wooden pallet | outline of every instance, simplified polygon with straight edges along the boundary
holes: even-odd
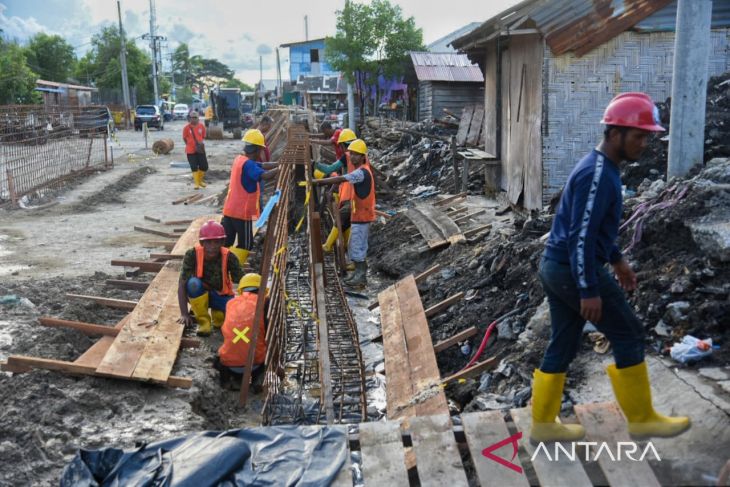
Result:
[[[454,243],[463,242],[466,238],[456,223],[439,208],[428,204],[416,206],[407,210],[406,215],[409,219],[416,227],[427,243],[429,248],[434,249],[443,247]]]

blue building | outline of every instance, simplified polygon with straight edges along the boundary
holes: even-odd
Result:
[[[279,47],[285,48],[289,48],[289,63],[290,81],[294,82],[298,82],[301,76],[305,77],[324,76],[339,77],[340,73],[334,70],[325,60],[324,56],[325,42],[324,37],[319,39],[283,44]]]

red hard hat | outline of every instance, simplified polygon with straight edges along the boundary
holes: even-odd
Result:
[[[200,241],[206,240],[210,240],[225,239],[226,235],[224,227],[220,223],[210,220],[200,227],[199,236]]]
[[[649,95],[639,92],[629,92],[620,94],[613,98],[605,110],[601,123],[611,125],[636,128],[648,131],[659,132],[665,131],[665,128],[659,125],[659,111]]]

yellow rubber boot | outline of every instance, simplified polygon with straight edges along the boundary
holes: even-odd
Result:
[[[351,227],[348,227],[345,231],[344,229],[343,237],[345,245],[345,247],[349,247],[349,242],[351,231]]]
[[[574,441],[582,439],[585,435],[585,429],[580,425],[559,423],[557,417],[560,411],[566,373],[545,373],[536,368],[533,378],[532,403],[532,422],[530,434],[530,441],[534,444],[541,442],[568,441]]]
[[[198,184],[203,188],[207,187],[207,183],[204,180],[205,175],[205,171],[200,170],[198,171],[199,177]]]
[[[327,238],[325,243],[322,247],[324,252],[332,252],[335,244],[339,235],[338,229],[335,225],[331,230]]]
[[[225,314],[224,312],[220,310],[212,309],[211,311],[212,319],[212,323],[213,327],[217,328],[221,328],[225,320]]]
[[[613,363],[607,367],[607,372],[611,381],[615,396],[628,421],[628,429],[631,436],[636,438],[659,437],[672,437],[680,434],[690,427],[690,418],[683,416],[669,417],[657,413],[653,408],[647,367],[646,362],[642,362],[634,366],[618,369]]]
[[[189,298],[188,300],[198,325],[197,335],[202,336],[209,336],[211,332],[211,319],[208,312],[209,296],[207,292],[204,294],[196,298]]]
[[[243,266],[246,262],[249,254],[249,250],[243,249],[234,246],[230,246],[229,249],[238,259],[241,266]]]
[[[195,171],[193,172],[192,173],[193,181],[194,185],[194,189],[196,190],[200,189],[200,180],[199,171]]]

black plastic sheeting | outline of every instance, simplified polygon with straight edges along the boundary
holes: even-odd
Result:
[[[60,483],[61,487],[96,486],[183,486],[197,487],[206,486],[326,486],[333,482],[348,456],[347,431],[344,426],[274,426],[231,430],[224,432],[205,432],[148,444],[136,450],[128,451],[112,448],[97,450],[80,450],[72,461],[64,470]]]

